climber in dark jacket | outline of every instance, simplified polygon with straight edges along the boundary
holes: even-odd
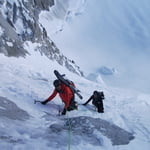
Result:
[[[92,104],[96,107],[98,112],[100,113],[104,113],[103,101],[104,97],[104,93],[102,92],[94,91],[93,94],[83,105],[87,105],[92,99]]]

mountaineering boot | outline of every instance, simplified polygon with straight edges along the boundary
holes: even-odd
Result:
[[[100,106],[99,107],[98,105],[97,111],[100,113],[104,113],[103,107],[102,109]]]

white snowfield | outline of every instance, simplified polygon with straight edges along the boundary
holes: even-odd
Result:
[[[150,95],[148,95],[134,91],[110,87],[103,83],[95,83],[85,79],[67,71],[66,69],[54,62],[48,60],[45,56],[41,56],[39,52],[32,52],[33,48],[31,42],[26,45],[31,55],[24,58],[8,58],[1,54],[0,57],[0,130],[0,149],[5,150],[65,150],[69,149],[74,150],[131,150],[135,149],[138,150],[149,150],[150,146],[150,120],[149,116],[150,112]],[[73,80],[77,87],[81,90],[81,94],[84,98],[81,101],[76,95],[76,101],[80,104],[84,103],[91,95],[94,90],[104,91],[105,96],[104,105],[105,112],[102,114],[97,113],[90,102],[89,107],[93,109],[93,111],[85,106],[79,105],[78,110],[67,112],[66,116],[58,116],[59,110],[62,110],[63,104],[58,96],[46,105],[43,105],[39,103],[34,104],[34,100],[38,100],[41,101],[47,98],[51,93],[53,89],[53,82],[56,78],[53,72],[55,69],[64,74],[70,79]]]

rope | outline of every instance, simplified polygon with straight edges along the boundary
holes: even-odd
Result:
[[[69,128],[68,129],[68,150],[72,149],[71,148],[71,124],[70,120],[68,116],[68,113],[67,116],[67,120]]]

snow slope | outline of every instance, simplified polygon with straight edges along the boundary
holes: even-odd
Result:
[[[71,22],[65,24],[65,30],[64,30],[58,34],[51,34],[51,38],[62,51],[65,56],[73,57],[74,60],[77,61],[80,67],[84,69],[84,74],[95,73],[100,67],[105,66],[109,68],[114,68],[117,70],[117,74],[109,78],[111,76],[103,76],[105,81],[110,85],[130,88],[139,90],[143,92],[149,93],[150,89],[149,78],[150,74],[149,70],[150,58],[149,59],[150,53],[150,19],[149,21],[150,9],[149,10],[150,0],[113,0],[91,0],[87,0],[84,6],[84,11],[81,15],[77,17]],[[47,29],[47,24],[43,20],[42,25]]]
[[[150,146],[150,120],[149,116],[150,112],[150,96],[134,91],[110,87],[107,86],[101,82],[95,83],[78,76],[70,72],[55,62],[48,60],[45,56],[41,56],[39,52],[33,52],[35,45],[29,42],[25,46],[30,50],[31,55],[24,58],[8,58],[1,54],[0,57],[0,118],[0,149],[7,150],[48,150],[64,150],[68,149],[77,150],[120,150],[134,150],[132,149],[141,150],[149,150]],[[56,69],[63,73],[65,73],[68,78],[73,80],[85,99],[81,100],[76,97],[76,101],[81,104],[87,100],[94,90],[103,90],[106,98],[104,101],[105,113],[103,114],[99,114],[95,111],[81,105],[79,105],[79,109],[71,112],[68,112],[66,116],[57,116],[59,109],[62,110],[63,106],[61,100],[57,97],[46,105],[42,105],[39,103],[34,104],[34,100],[44,100],[49,96],[53,89],[52,83],[55,78],[52,70]],[[120,128],[134,136],[134,138],[125,144],[114,144],[112,141],[112,135],[117,142],[122,139],[117,139],[117,128],[120,132]],[[70,124],[72,130],[65,129],[64,120],[69,120],[69,118],[75,118],[77,125],[81,125],[81,127],[74,124]],[[96,128],[101,120],[104,124],[105,120],[108,126],[99,127],[101,129]],[[89,107],[94,108],[89,103]],[[10,113],[14,114],[14,115],[8,115]],[[87,131],[86,129],[82,127],[87,127]],[[108,130],[112,128],[112,130]],[[111,135],[107,135],[111,133]]]
[[[40,15],[39,16],[39,20],[41,24],[45,27],[49,37],[58,33],[63,30],[67,22],[71,22],[75,16],[81,15],[83,11],[86,3],[86,0],[55,0],[55,5],[50,8],[50,11],[41,11]]]

